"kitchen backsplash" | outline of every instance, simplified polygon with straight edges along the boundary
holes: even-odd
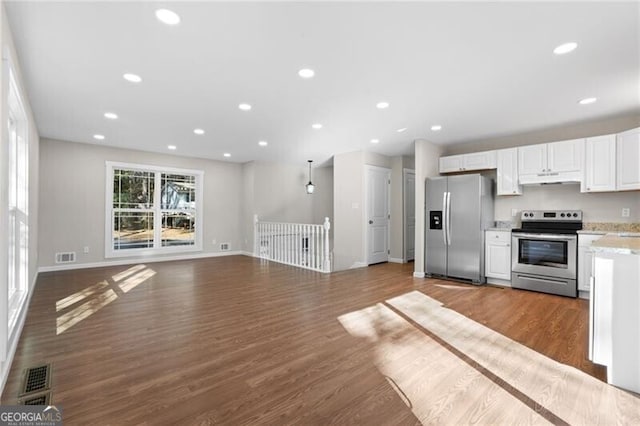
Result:
[[[495,220],[499,222],[506,222],[519,224],[520,214],[523,210],[582,210],[584,223],[615,223],[630,224],[640,222],[640,191],[609,192],[601,193],[580,193],[580,185],[574,184],[554,185],[528,186],[523,188],[523,195],[517,196],[499,196],[495,198]],[[629,217],[622,217],[622,208],[627,208],[631,211]],[[512,216],[514,210],[516,215]]]

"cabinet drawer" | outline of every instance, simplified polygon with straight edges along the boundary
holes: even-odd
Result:
[[[511,236],[511,232],[507,231],[486,231],[485,239],[487,244],[496,243],[506,243],[510,244]]]

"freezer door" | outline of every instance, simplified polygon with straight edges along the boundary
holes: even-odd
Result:
[[[447,177],[438,177],[436,178],[428,178],[426,181],[425,205],[426,209],[426,234],[425,238],[426,242],[425,255],[425,272],[429,275],[447,275],[447,253],[445,217],[445,210],[447,187]]]
[[[448,187],[450,197],[449,208],[450,225],[447,275],[453,277],[471,280],[478,283],[482,281],[480,274],[481,253],[484,249],[483,244],[483,233],[481,223],[481,175],[474,175],[449,176]]]

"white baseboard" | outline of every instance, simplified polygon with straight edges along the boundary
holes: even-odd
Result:
[[[400,258],[391,258],[391,256],[388,260],[388,262],[393,263],[405,263],[404,259]]]
[[[172,256],[154,257],[144,258],[126,259],[88,263],[74,264],[69,264],[39,267],[37,272],[46,272],[81,269],[114,266],[129,265],[134,264],[159,262],[181,260],[186,260],[203,258],[227,256],[238,255],[246,255],[247,252],[237,251],[230,251],[226,252],[214,252],[190,254]]]
[[[253,252],[244,251],[240,251],[239,254],[250,257],[258,257],[256,256],[255,256]]]
[[[423,272],[414,272],[413,275],[413,277],[418,278],[425,278],[425,273]]]
[[[487,284],[497,285],[500,286],[507,287],[511,287],[511,281],[509,280],[500,279],[487,277],[486,280]]]
[[[348,268],[351,269],[360,268],[364,267],[368,267],[368,264],[365,262],[355,262]]]
[[[25,302],[25,307],[20,314],[20,316],[17,321],[15,327],[14,337],[8,350],[6,358],[3,362],[3,370],[0,377],[0,395],[4,393],[4,388],[10,372],[12,364],[26,319],[32,296],[35,290],[35,286],[37,282],[39,271],[36,271],[35,276]]]

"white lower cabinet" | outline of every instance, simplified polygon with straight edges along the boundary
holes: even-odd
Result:
[[[486,231],[485,236],[485,275],[489,283],[508,285],[511,279],[511,233],[509,229],[502,231]]]
[[[590,280],[593,274],[593,252],[591,248],[591,243],[603,236],[599,234],[578,234],[578,263],[577,268],[578,274],[577,278],[579,291],[588,292],[590,291]]]

